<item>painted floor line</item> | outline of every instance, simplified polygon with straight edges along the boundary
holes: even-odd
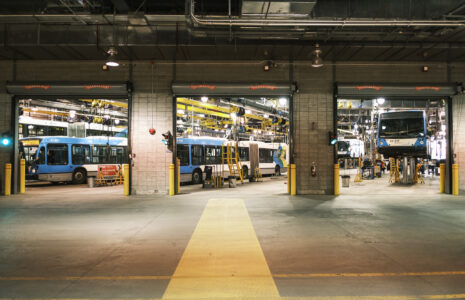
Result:
[[[275,278],[289,278],[296,279],[300,278],[351,277],[393,277],[416,276],[424,277],[433,276],[458,276],[465,275],[465,271],[440,271],[438,272],[399,272],[377,273],[330,273],[280,274],[272,274],[271,276]],[[169,280],[174,277],[170,275],[156,275],[126,276],[122,276],[53,276],[49,277],[43,276],[6,276],[0,277],[0,281],[63,281],[86,280],[123,280]],[[213,278],[211,277],[224,278],[232,277],[239,278],[251,278],[268,277],[268,275],[249,274],[235,275],[232,274],[228,275],[200,275],[190,276],[178,274],[177,278]]]
[[[441,271],[439,272],[397,272],[375,273],[314,273],[298,274],[300,273],[292,274],[273,274],[273,278],[311,278],[334,277],[392,277],[415,276],[420,276],[424,277],[431,276],[450,276],[465,275],[465,271]]]
[[[163,299],[195,299],[199,298],[221,299],[225,298],[240,299],[256,298],[269,299],[279,299],[280,295],[268,266],[245,205],[241,199],[209,199],[191,238],[163,295]]]
[[[171,276],[166,276],[162,275],[160,276],[156,275],[154,276],[66,276],[46,277],[34,276],[28,277],[22,276],[4,277],[0,277],[0,281],[66,281],[85,280],[90,281],[94,280],[96,281],[103,280],[101,281],[108,280],[167,280],[171,279]]]
[[[360,296],[319,296],[297,297],[244,297],[240,299],[258,300],[260,299],[273,300],[414,300],[421,299],[426,300],[449,299],[465,299],[465,294],[434,294],[432,295],[376,295],[366,296],[368,295]],[[14,297],[15,300],[53,300],[96,300],[102,298],[18,298]],[[162,298],[130,298],[133,300],[162,300]],[[239,298],[235,297],[221,297],[214,299],[221,300],[234,300]],[[14,298],[0,298],[0,300],[10,300]],[[175,299],[186,299],[184,298],[172,298]],[[198,299],[196,298],[188,298],[191,299]],[[118,299],[117,297],[112,299]],[[201,298],[204,300],[207,298]]]

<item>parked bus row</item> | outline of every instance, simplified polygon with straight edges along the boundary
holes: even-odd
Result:
[[[88,176],[97,176],[99,165],[120,165],[128,162],[127,138],[107,137],[90,137],[84,138],[62,137],[35,137],[20,140],[20,154],[26,161],[26,169],[27,179],[35,179],[53,182],[71,182],[79,184],[85,183]]]
[[[111,137],[90,137],[84,138],[62,137],[33,137],[20,140],[20,154],[26,161],[26,168],[27,179],[34,179],[55,182],[71,182],[79,184],[85,183],[88,176],[97,176],[98,165],[120,165],[128,162],[127,138]],[[203,137],[205,138],[177,138],[177,156],[180,160],[181,182],[201,183],[205,176],[205,166],[212,166],[217,173],[222,169],[223,159],[222,155],[223,145],[229,141],[225,139]],[[286,144],[242,141],[237,143],[242,169],[243,177],[247,179],[255,173],[253,166],[259,168],[261,175],[279,175],[287,171],[288,150]],[[229,168],[225,164],[225,177],[229,176]]]
[[[232,142],[221,138],[197,137],[195,138],[177,138],[177,156],[180,161],[181,182],[191,182],[195,184],[200,184],[205,177],[205,166],[211,166],[218,172],[222,169],[223,163],[222,150],[224,144],[229,142],[234,145],[237,142]],[[262,175],[279,175],[287,171],[288,163],[288,153],[286,144],[244,141],[239,141],[237,146],[242,167],[242,175],[246,179],[254,175],[253,164],[259,168]],[[229,167],[225,165],[225,177],[229,176]],[[251,147],[256,147],[259,151],[253,151]],[[255,158],[253,153],[256,153]]]

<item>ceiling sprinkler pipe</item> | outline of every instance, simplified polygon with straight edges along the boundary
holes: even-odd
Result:
[[[318,19],[308,20],[274,20],[254,19],[230,18],[200,18],[195,15],[195,5],[194,0],[190,0],[190,17],[194,24],[198,26],[241,26],[284,27],[306,26],[331,27],[364,27],[368,26],[373,27],[413,27],[417,26],[426,27],[460,27],[465,26],[465,21],[459,20],[397,20],[393,19],[373,20],[322,20]]]

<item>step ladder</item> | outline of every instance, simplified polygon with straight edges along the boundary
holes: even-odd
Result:
[[[241,162],[239,156],[237,141],[235,145],[233,145],[233,142],[225,142],[222,146],[222,178],[225,178],[226,165],[228,166],[229,176],[238,177],[238,175],[243,184],[243,178]]]

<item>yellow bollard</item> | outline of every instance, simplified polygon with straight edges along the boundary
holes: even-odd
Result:
[[[452,194],[455,195],[459,195],[459,177],[458,168],[458,164],[453,164],[452,167]]]
[[[175,195],[175,181],[174,177],[175,173],[175,166],[174,164],[170,164],[169,169],[169,195],[171,196]]]
[[[21,159],[20,162],[20,194],[24,194],[25,192],[25,184],[26,176],[25,159]]]
[[[291,176],[290,180],[291,186],[291,193],[289,193],[293,196],[296,195],[296,166],[295,164],[291,164],[290,169],[291,167]]]
[[[124,186],[124,194],[125,196],[129,196],[130,192],[129,183],[129,164],[124,164],[123,167]]]
[[[334,164],[334,195],[338,196],[340,194],[339,171],[339,164]]]
[[[4,195],[7,196],[11,195],[11,174],[12,166],[10,163],[6,163],[5,166],[5,182]]]
[[[181,179],[180,175],[181,177],[180,168],[180,159],[177,159],[177,193],[180,193],[180,187]]]
[[[445,191],[445,164],[440,164],[440,193],[444,193]]]

